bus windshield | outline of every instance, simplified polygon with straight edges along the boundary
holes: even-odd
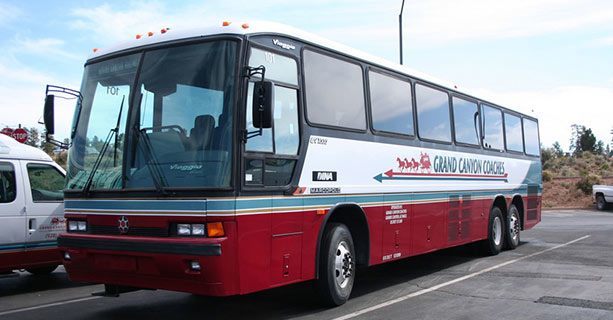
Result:
[[[69,154],[67,189],[109,190],[185,188],[226,188],[230,186],[233,112],[237,71],[237,43],[232,41],[215,41],[146,51],[86,65],[81,91],[83,98],[80,108],[75,114],[75,134]]]

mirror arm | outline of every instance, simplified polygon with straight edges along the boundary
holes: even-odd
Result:
[[[70,144],[71,143],[67,144],[58,140],[53,139],[47,132],[45,135],[45,138],[46,142],[65,150],[69,149],[70,145]]]

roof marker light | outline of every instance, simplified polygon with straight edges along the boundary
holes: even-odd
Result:
[[[148,32],[148,36],[150,37],[154,35],[154,32],[150,32],[152,31]]]
[[[142,35],[140,34],[136,34],[135,38],[137,39],[141,39]]]
[[[161,34],[165,34],[169,29],[170,31],[170,28],[165,27],[167,28],[162,28],[160,31]]]
[[[240,26],[244,29],[248,29],[249,28],[249,24],[248,23],[244,23]]]
[[[93,52],[95,53],[100,49],[97,48],[93,48]]]
[[[225,27],[230,25],[232,23],[229,21],[223,21],[222,23],[222,27],[223,25]]]

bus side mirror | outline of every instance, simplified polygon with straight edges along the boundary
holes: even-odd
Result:
[[[52,135],[54,134],[54,95],[47,95],[45,99],[44,110],[44,114],[43,116],[45,127],[47,134]]]
[[[271,128],[274,111],[274,84],[270,81],[265,80],[263,81],[258,81],[254,83],[252,112],[253,118],[253,125],[255,128],[262,129]]]

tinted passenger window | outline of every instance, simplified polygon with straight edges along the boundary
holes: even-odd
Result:
[[[305,87],[308,119],[313,123],[356,129],[366,129],[362,70],[360,66],[310,51],[305,49],[304,53]]]
[[[524,118],[523,121],[525,141],[525,150],[527,154],[538,156],[540,153],[540,146],[539,139],[538,124],[534,121]]]
[[[455,137],[457,142],[466,144],[479,145],[479,134],[480,136],[478,106],[476,103],[453,96],[452,100],[454,121],[455,133]]]
[[[369,78],[373,127],[375,130],[410,135],[414,135],[411,87],[411,83],[373,72],[369,72]]]
[[[505,133],[507,150],[519,152],[523,152],[523,138],[521,120],[519,117],[505,113]]]
[[[502,120],[502,112],[498,109],[489,106],[483,105],[483,123],[484,137],[483,146],[489,149],[504,150],[504,142]]]
[[[53,167],[48,165],[38,164],[28,164],[27,168],[30,184],[33,202],[44,201],[63,201],[63,192],[65,179],[63,174]]]
[[[416,92],[417,115],[419,136],[422,138],[447,142],[451,142],[451,130],[449,112],[449,102],[447,93],[436,89],[417,84],[415,88]]]
[[[16,186],[15,171],[13,166],[9,163],[0,163],[0,203],[9,203],[14,201],[16,197]]]

